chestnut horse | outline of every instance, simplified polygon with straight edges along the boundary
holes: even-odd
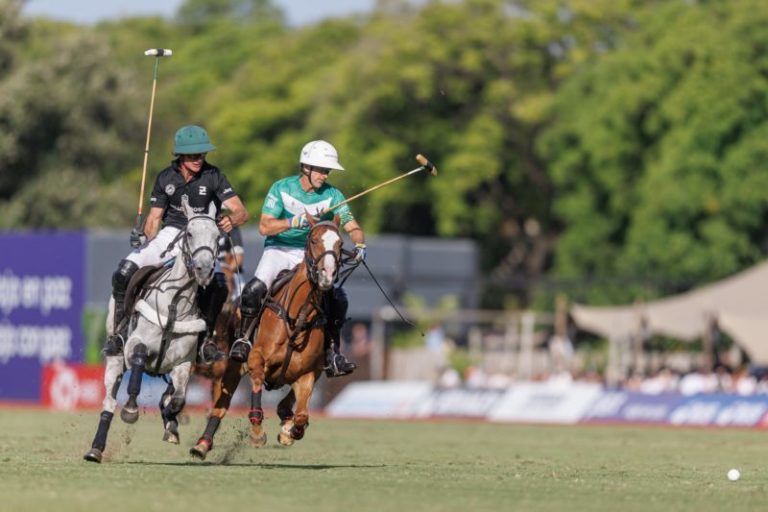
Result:
[[[190,450],[191,455],[204,461],[207,454],[213,447],[213,439],[217,429],[228,410],[235,392],[244,373],[244,364],[226,358],[222,358],[210,364],[195,364],[193,370],[196,374],[212,379],[212,397],[213,407],[209,415],[205,431],[194,446]],[[230,293],[228,299],[217,318],[214,334],[215,341],[220,352],[228,354],[235,337],[235,330],[240,321],[239,312],[233,291],[234,282],[233,275],[237,270],[237,265],[231,253],[225,253],[221,267],[225,274]]]
[[[252,445],[259,447],[266,443],[266,434],[262,426],[263,412],[261,405],[262,385],[274,390],[288,383],[292,388],[278,405],[277,412],[282,427],[277,439],[280,443],[287,446],[302,438],[308,423],[308,404],[316,381],[323,371],[328,303],[329,297],[341,263],[342,243],[337,217],[333,221],[311,222],[311,227],[306,244],[304,260],[292,270],[292,277],[282,286],[273,290],[265,300],[259,326],[247,363],[252,385],[251,408],[249,415]]]

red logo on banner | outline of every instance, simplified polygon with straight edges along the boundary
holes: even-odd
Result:
[[[90,365],[56,363],[42,367],[42,400],[43,404],[55,409],[66,410],[74,410],[80,408],[88,408],[99,407],[104,397],[104,387],[103,383],[104,369],[103,365]]]

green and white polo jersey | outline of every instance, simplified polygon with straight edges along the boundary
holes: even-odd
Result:
[[[294,175],[275,182],[271,187],[265,199],[261,214],[267,214],[279,219],[283,219],[307,212],[314,215],[344,201],[345,197],[338,189],[327,183],[318,189],[307,192],[303,190],[300,184],[300,176]],[[267,236],[265,240],[265,247],[275,246],[303,248],[310,228],[292,228],[279,234]],[[342,226],[355,219],[346,203],[332,213],[340,216]]]

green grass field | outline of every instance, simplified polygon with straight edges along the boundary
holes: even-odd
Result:
[[[342,421],[315,417],[304,439],[288,449],[276,444],[277,423],[269,418],[269,445],[260,449],[251,448],[244,436],[248,423],[241,412],[226,418],[217,437],[217,445],[205,462],[192,461],[187,451],[205,424],[203,414],[194,414],[188,425],[182,425],[182,445],[174,446],[161,442],[162,428],[157,415],[145,414],[136,425],[128,426],[115,417],[103,465],[82,461],[98,422],[98,412],[62,413],[0,409],[0,512],[45,511],[200,511],[257,510],[380,511],[573,510],[635,511],[664,510],[726,511],[768,509],[768,440],[766,432],[746,430],[677,429],[612,426],[529,426],[479,423]],[[726,471],[735,466],[743,472],[740,482],[727,481]]]

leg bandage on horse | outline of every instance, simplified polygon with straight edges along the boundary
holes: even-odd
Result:
[[[100,420],[96,434],[91,447],[97,449],[100,451],[104,451],[108,433],[113,417],[113,412],[103,411],[100,416]]]
[[[131,375],[127,389],[129,396],[137,396],[140,392],[143,373],[146,365],[147,353],[147,349],[145,345],[141,343],[137,344],[131,360]]]

